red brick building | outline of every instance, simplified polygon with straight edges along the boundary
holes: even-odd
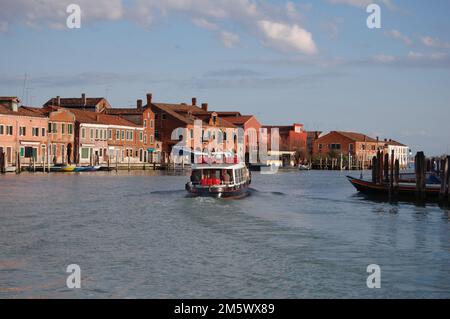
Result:
[[[362,162],[365,167],[370,167],[373,156],[376,156],[378,150],[383,148],[382,143],[364,134],[352,132],[332,131],[331,132],[315,140],[313,146],[313,156],[320,157],[334,157],[341,154],[346,155],[350,155],[361,164]]]
[[[174,133],[177,128],[180,132],[174,135],[182,136],[186,142],[184,147],[192,149],[197,152],[201,152],[205,150],[203,149],[217,137],[213,132],[219,129],[222,134],[223,139],[230,141],[232,135],[237,135],[237,126],[231,123],[224,118],[219,116],[218,113],[209,111],[208,104],[204,103],[199,108],[197,105],[197,99],[193,97],[191,105],[185,104],[151,103],[151,109],[154,114],[155,122],[155,138],[162,143],[162,154],[165,161],[169,160],[174,146],[180,142],[180,140],[172,139]],[[194,148],[195,136],[194,128],[195,121],[200,121],[202,125],[202,148],[196,145]],[[225,150],[229,150],[229,146],[224,143],[220,146]]]

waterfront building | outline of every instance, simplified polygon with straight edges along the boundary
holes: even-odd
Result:
[[[331,131],[331,132],[315,140],[313,144],[313,156],[317,158],[338,158],[341,154],[352,158],[353,163],[359,167],[363,167],[367,168],[371,166],[373,157],[377,155],[378,150],[383,151],[386,153],[394,150],[397,158],[400,160],[402,168],[407,168],[409,148],[405,145],[393,140],[387,140],[381,141],[377,138],[375,139],[361,133],[336,131]]]
[[[75,136],[76,132],[75,129],[76,119],[74,113],[67,109],[60,108],[47,107],[43,109],[44,114],[48,117],[48,154],[50,163],[57,164],[70,164],[74,163],[76,158],[75,148]]]
[[[253,115],[243,115],[239,112],[217,112],[217,114],[245,132],[245,157],[247,164],[250,160],[250,153],[254,153],[252,161],[258,161],[258,156],[257,156],[259,148],[259,142],[260,130],[262,126],[258,119]]]
[[[209,145],[220,136],[222,136],[219,147],[224,151],[235,151],[234,147],[238,128],[224,118],[219,116],[218,113],[209,111],[207,103],[203,103],[201,107],[197,106],[197,99],[193,97],[191,105],[184,103],[179,104],[159,103],[151,103],[151,109],[154,115],[155,123],[154,131],[156,140],[162,142],[162,157],[164,162],[174,161],[179,162],[183,160],[189,161],[190,150],[197,153],[204,152]],[[202,124],[201,141],[201,147],[194,145],[196,135],[195,130],[195,122]],[[170,158],[173,147],[182,141],[184,141],[183,149],[179,150],[175,158]],[[173,139],[173,132],[178,129],[178,139]],[[213,133],[220,130],[221,135]],[[217,151],[215,148],[210,151]],[[243,152],[243,149],[237,151]],[[232,141],[231,143],[226,143]]]
[[[105,114],[119,116],[125,119],[143,127],[143,135],[144,153],[146,160],[151,163],[156,163],[160,162],[161,152],[161,142],[156,140],[155,135],[155,115],[150,106],[152,102],[152,94],[148,93],[147,96],[147,104],[143,106],[143,100],[139,99],[136,104],[136,108],[106,108],[101,111]]]
[[[395,160],[399,160],[400,167],[401,169],[405,169],[408,167],[410,150],[408,146],[401,143],[397,141],[390,139],[385,139],[382,143],[385,151],[389,154],[391,154],[393,150],[394,152],[394,158]]]
[[[143,142],[143,127],[121,117],[76,109],[69,110],[74,114],[76,120],[75,143],[75,150],[76,162],[82,165],[103,165],[107,164],[112,165],[118,163],[130,163],[130,164],[147,162],[148,157]]]
[[[270,156],[278,156],[280,160],[272,160],[269,164],[280,166],[294,166],[305,159],[307,156],[307,133],[304,128],[303,124],[294,123],[293,125],[285,126],[263,126],[264,129],[267,129],[267,143]],[[278,129],[279,135],[278,134],[279,141],[278,145],[279,151],[272,150],[272,129]]]
[[[16,97],[0,97],[0,152],[5,153],[5,161],[7,167],[15,166],[19,163],[29,164],[33,161],[36,163],[43,162],[45,158],[47,141],[47,136],[48,118],[43,114],[39,108],[20,106],[20,100]]]

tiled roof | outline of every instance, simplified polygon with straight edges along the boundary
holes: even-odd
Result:
[[[217,111],[219,112],[215,112],[220,116],[227,117],[231,116],[235,116],[237,117],[243,115],[240,112],[236,111]]]
[[[77,109],[69,109],[75,116],[77,122],[89,124],[115,125],[119,126],[140,127],[141,126],[121,117],[117,116],[100,113]]]
[[[376,142],[378,141],[364,134],[352,132],[336,131],[335,132],[348,138],[354,141],[359,142]]]
[[[9,115],[23,116],[36,117],[45,117],[47,116],[43,113],[41,108],[25,107],[24,106],[20,107],[19,107],[17,112],[12,111],[10,108],[2,105],[0,105],[0,114]]]
[[[60,98],[60,104],[59,106],[67,108],[94,108],[105,98],[99,97],[95,98],[86,98],[86,105],[83,105],[83,101],[82,98]],[[53,105],[57,105],[57,103],[56,98],[52,98],[44,104],[44,106]]]
[[[393,140],[388,140],[390,141],[385,142],[385,144],[395,146],[401,146],[405,147],[408,145],[405,145],[397,141]]]
[[[225,120],[235,125],[243,125],[253,117],[252,115],[242,115],[240,116],[226,116],[223,118],[227,119]],[[219,112],[219,116],[221,116]]]
[[[142,115],[144,110],[146,110],[144,108],[140,109],[134,108],[112,108],[110,109],[105,109],[105,113],[107,114],[114,115]]]

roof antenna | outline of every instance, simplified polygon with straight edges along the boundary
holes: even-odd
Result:
[[[26,88],[27,80],[27,76],[28,76],[26,72],[24,75],[23,89],[22,94],[22,104],[24,101]]]

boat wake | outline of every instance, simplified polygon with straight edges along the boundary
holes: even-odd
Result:
[[[250,194],[259,195],[264,195],[266,194],[280,196],[287,196],[287,194],[282,192],[270,191],[260,191],[253,188],[249,188]]]

